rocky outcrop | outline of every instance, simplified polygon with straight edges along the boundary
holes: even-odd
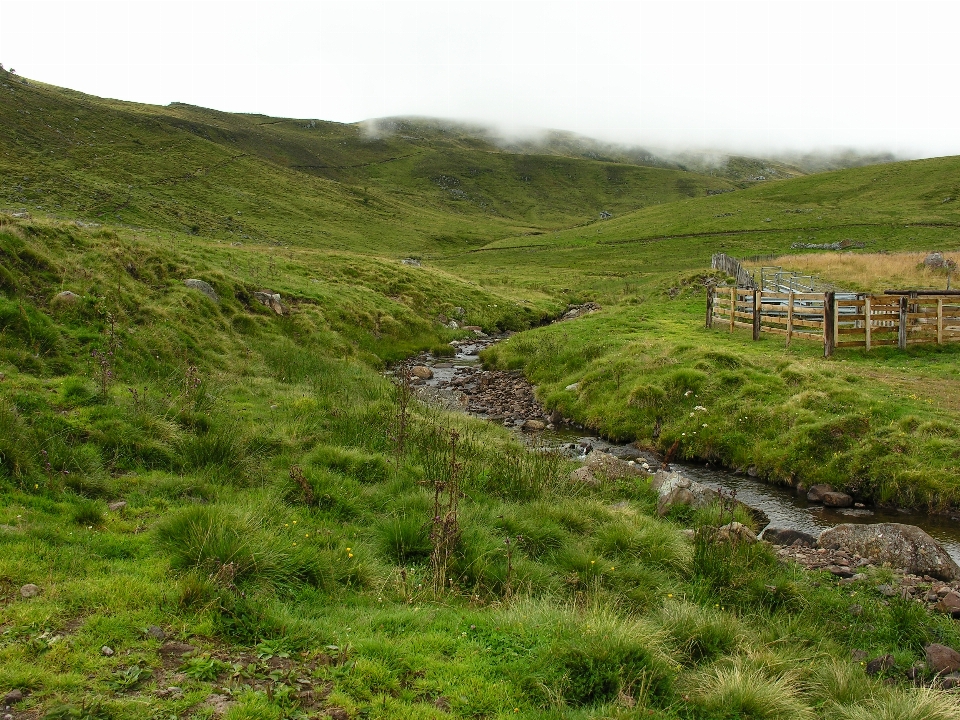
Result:
[[[825,494],[833,492],[832,486],[825,484],[817,484],[810,488],[807,494],[807,500],[810,502],[821,503]]]
[[[219,298],[213,287],[206,282],[198,279],[184,279],[184,285],[189,288],[194,289],[202,293],[215,302],[219,303]]]
[[[589,313],[600,311],[601,306],[594,302],[588,302],[581,305],[571,305],[560,319],[563,320],[568,320],[575,319]]]
[[[287,308],[283,303],[279,294],[266,291],[253,292],[254,299],[261,304],[272,309],[277,315],[283,315],[287,312]]]
[[[842,524],[824,531],[818,541],[819,547],[826,549],[842,549],[870,559],[878,564],[886,564],[912,574],[926,575],[943,580],[954,580],[960,578],[960,568],[937,542],[918,527],[897,523],[880,523],[870,525]]]

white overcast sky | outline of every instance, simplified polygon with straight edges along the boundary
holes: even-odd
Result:
[[[225,2],[202,1],[51,2],[0,0],[0,62],[24,76],[102,96],[160,104],[178,101],[225,110],[349,122],[393,115],[419,115],[487,121],[506,128],[559,128],[608,139],[665,147],[767,151],[853,148],[891,151],[913,157],[960,154],[960,2],[861,2],[847,1],[683,2],[515,1]]]

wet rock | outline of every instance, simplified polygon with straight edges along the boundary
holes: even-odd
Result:
[[[762,539],[767,541],[775,545],[784,546],[798,545],[808,547],[815,547],[817,539],[809,534],[798,530],[772,527],[767,527],[762,534]]]
[[[833,492],[833,488],[828,484],[816,484],[810,488],[807,494],[807,501],[818,503],[822,502],[823,496],[828,493]]]
[[[918,527],[899,523],[879,523],[870,525],[842,524],[826,530],[818,538],[818,547],[825,549],[840,549],[868,558],[878,564],[888,563],[893,567],[916,575],[927,575],[948,581],[960,578],[960,568],[937,542]]]
[[[845,493],[839,492],[827,492],[822,495],[821,500],[824,506],[839,508],[847,508],[852,506],[853,500],[851,496]]]
[[[544,422],[537,420],[531,419],[527,419],[522,424],[521,428],[526,431],[531,431],[535,432],[544,430],[546,426]]]
[[[418,365],[410,369],[410,374],[414,377],[424,380],[432,379],[434,377],[434,373],[432,369],[426,366]]]
[[[184,285],[189,288],[194,289],[202,293],[215,302],[219,303],[219,298],[213,287],[206,282],[198,279],[184,279]]]
[[[876,675],[892,668],[895,664],[895,659],[890,653],[873,659],[867,662],[866,667],[866,673],[870,675]]]
[[[643,459],[643,453],[636,448],[629,446],[611,448],[607,453],[619,459],[627,461],[634,460],[634,461]]]
[[[63,291],[56,294],[53,299],[52,302],[56,304],[71,305],[75,304],[80,300],[80,296],[70,291]]]
[[[661,498],[658,502],[658,513],[661,507],[665,507],[664,513],[669,511],[669,502],[676,504],[689,504],[695,509],[707,506],[719,499],[719,492],[703,484],[689,479],[677,472],[660,470],[656,473],[651,485]],[[760,510],[749,506],[739,501],[734,501],[735,506],[742,508],[749,512],[760,528],[765,527],[769,522],[767,515]],[[664,496],[669,496],[675,488],[685,488],[692,493],[694,500],[688,503],[685,495],[681,494],[675,495],[672,500],[668,501],[663,500]]]
[[[37,585],[30,583],[23,585],[20,589],[20,595],[25,599],[33,598],[40,594],[41,590]]]
[[[943,673],[954,672],[960,669],[960,653],[950,647],[937,643],[927,645],[924,649],[927,664],[934,673]]]

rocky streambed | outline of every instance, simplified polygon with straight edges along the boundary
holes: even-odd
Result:
[[[557,413],[549,413],[536,398],[535,389],[520,373],[483,369],[477,356],[482,350],[509,337],[512,333],[490,336],[473,327],[474,337],[452,342],[454,357],[440,358],[425,354],[412,358],[397,369],[409,375],[414,392],[422,398],[515,429],[525,439],[536,438],[538,446],[554,446],[585,462],[571,477],[572,482],[599,482],[598,478],[627,474],[650,475],[659,494],[661,515],[675,504],[707,504],[722,496],[745,507],[762,530],[761,539],[776,545],[780,556],[814,570],[826,570],[843,582],[860,582],[870,568],[885,566],[897,573],[895,596],[906,592],[911,598],[945,610],[954,607],[960,616],[960,524],[955,519],[892,509],[868,508],[825,486],[816,486],[798,494],[795,489],[772,486],[745,475],[702,466],[673,464],[669,473],[653,473],[662,467],[660,457],[629,445],[616,445],[588,435]],[[840,542],[836,528],[845,528]]]

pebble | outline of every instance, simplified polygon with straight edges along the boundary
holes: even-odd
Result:
[[[26,584],[20,588],[20,593],[23,598],[27,599],[32,598],[40,594],[40,589],[37,585],[30,583],[32,584]]]
[[[146,630],[146,634],[150,637],[155,639],[162,640],[166,638],[166,633],[159,627],[155,625],[150,625]]]
[[[115,654],[114,650],[110,647],[104,644],[101,649],[101,654],[107,657],[111,657]]]
[[[4,704],[8,706],[16,703],[21,701],[24,697],[23,692],[19,689],[14,689],[7,693],[4,699]]]

